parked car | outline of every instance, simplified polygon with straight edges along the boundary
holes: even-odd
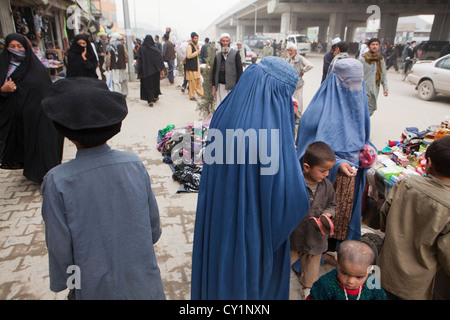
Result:
[[[445,45],[446,45],[450,42],[447,41],[422,41],[417,47],[417,55],[418,59],[423,60],[434,60],[439,58],[441,52]]]
[[[288,35],[287,40],[287,42],[293,42],[297,47],[297,52],[304,56],[308,53],[311,53],[311,42],[309,39],[306,35],[298,34],[294,34],[292,35]]]
[[[416,89],[418,93],[419,98],[423,100],[431,100],[435,98],[437,94],[442,94],[450,96],[450,54],[433,61],[421,60],[423,61],[417,61],[413,66],[410,74],[408,75],[407,80],[412,84],[416,85]]]
[[[245,64],[252,64],[257,62],[258,56],[255,52],[250,49],[248,45],[244,44],[243,45],[243,46],[246,51],[246,61],[242,62]]]
[[[262,50],[266,44],[266,40],[270,40],[273,41],[269,38],[264,37],[257,35],[252,35],[250,36],[246,36],[243,41],[243,45],[247,45],[250,49],[251,50],[257,54],[261,53]]]
[[[242,62],[243,65],[249,65],[257,62],[258,56],[255,52],[250,49],[248,45],[244,44],[242,44],[243,48],[245,49],[246,55],[246,59],[243,61]],[[238,50],[237,45],[232,44],[231,48],[235,50]]]

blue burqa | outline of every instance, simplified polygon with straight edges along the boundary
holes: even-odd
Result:
[[[347,161],[352,166],[358,169],[355,182],[355,190],[352,213],[347,240],[361,240],[361,197],[364,190],[367,168],[360,168],[359,153],[366,144],[370,146],[370,117],[364,82],[363,65],[355,59],[347,58],[336,62],[332,71],[323,83],[300,119],[297,139],[296,141],[298,158],[301,164],[307,146],[313,142],[320,141],[327,143],[336,154],[336,164],[330,172],[329,178],[333,183],[336,178],[339,168],[343,161]]]
[[[289,236],[298,225],[309,209],[309,197],[295,149],[294,132],[295,124],[292,95],[297,83],[298,77],[294,69],[285,61],[276,57],[268,57],[248,67],[233,90],[227,95],[214,114],[208,133],[208,140],[198,198],[194,237],[192,268],[191,298],[195,300],[203,299],[256,300],[289,299],[290,264],[289,247]],[[241,128],[247,136],[239,148],[239,138],[228,139]],[[265,155],[271,155],[273,160],[270,164]],[[267,140],[263,137],[267,131]],[[258,149],[255,153],[255,141]],[[212,163],[210,157],[216,157]],[[279,135],[272,135],[278,131]]]

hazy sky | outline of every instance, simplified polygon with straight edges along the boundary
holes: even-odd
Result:
[[[153,29],[161,30],[160,37],[164,32],[166,27],[170,26],[172,30],[176,30],[177,35],[180,40],[189,38],[192,31],[198,32],[201,38],[208,35],[201,34],[201,31],[210,25],[215,19],[242,0],[128,0],[130,13],[131,27],[135,28],[135,15],[138,28],[142,27],[149,28],[153,25]],[[123,11],[122,0],[116,0],[118,24],[123,27]]]
[[[128,0],[130,13],[131,27],[144,28],[148,30],[158,30],[160,37],[164,34],[166,26],[170,26],[174,32],[175,31],[179,40],[185,40],[190,38],[190,34],[194,31],[198,33],[201,39],[211,35],[205,34],[201,34],[203,30],[222,14],[243,0]],[[123,0],[116,0],[117,16],[119,26],[123,27]],[[430,16],[420,16],[431,23],[434,20],[432,15]]]

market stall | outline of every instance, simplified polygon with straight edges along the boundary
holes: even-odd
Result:
[[[175,125],[170,125],[158,131],[157,148],[161,153],[163,157],[163,162],[169,165],[173,173],[172,178],[181,184],[180,188],[177,193],[185,192],[194,193],[198,193],[203,164],[203,159],[204,149],[206,144],[207,134],[212,115],[210,115],[207,119],[202,122],[196,122],[194,125],[190,125],[176,129]]]
[[[379,223],[380,219],[379,215],[381,207],[395,183],[403,177],[410,174],[417,175],[424,175],[426,165],[425,152],[427,148],[433,141],[446,135],[450,135],[450,125],[449,121],[445,121],[438,125],[431,125],[425,130],[421,131],[417,128],[413,127],[407,128],[403,131],[400,141],[388,141],[385,148],[380,150],[376,162],[367,174],[367,180],[365,193],[363,197],[362,216],[363,223],[372,228],[379,229]]]

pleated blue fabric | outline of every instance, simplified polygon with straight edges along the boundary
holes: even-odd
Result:
[[[298,78],[294,69],[285,61],[276,57],[267,57],[257,64],[253,64],[246,69],[235,88],[227,95],[214,114],[208,133],[204,167],[200,184],[195,225],[192,266],[191,299],[232,300],[260,300],[289,299],[290,260],[289,255],[289,236],[298,225],[309,209],[309,197],[295,149],[295,123],[292,97]],[[239,131],[245,133],[239,137]]]

